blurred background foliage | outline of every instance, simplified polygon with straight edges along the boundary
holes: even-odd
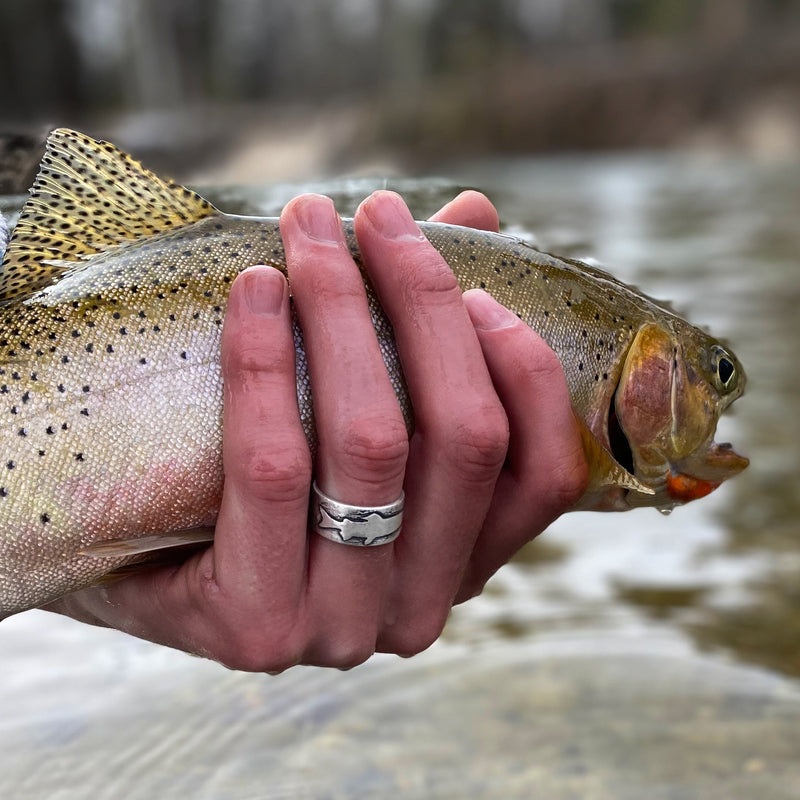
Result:
[[[7,192],[11,174],[25,173],[27,152],[48,127],[67,124],[112,139],[181,177],[198,172],[212,178],[263,180],[390,165],[423,170],[452,157],[561,150],[682,147],[739,149],[773,158],[796,154],[800,140],[800,0],[36,0],[1,0],[0,11],[0,131],[4,136]]]

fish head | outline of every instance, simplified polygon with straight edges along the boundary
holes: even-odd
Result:
[[[640,328],[627,354],[613,402],[614,423],[628,457],[627,467],[638,479],[656,493],[650,496],[628,492],[626,499],[628,506],[645,505],[668,509],[706,495],[747,466],[748,460],[735,452],[729,444],[717,444],[714,438],[719,417],[744,390],[745,374],[736,357],[712,337],[682,321],[650,322]],[[610,425],[610,438],[615,437]]]

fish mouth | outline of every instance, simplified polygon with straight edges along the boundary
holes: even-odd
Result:
[[[667,492],[676,503],[685,503],[706,496],[717,488],[727,479],[736,475],[748,466],[750,460],[735,452],[730,443],[716,443],[712,442],[697,465],[683,467],[671,468],[666,481]]]

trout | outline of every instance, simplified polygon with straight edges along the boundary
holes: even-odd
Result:
[[[258,263],[286,269],[277,219],[223,214],[191,190],[161,179],[109,143],[61,128],[50,134],[40,170],[10,240],[0,270],[0,619],[107,579],[114,572],[163,548],[211,539],[223,488],[220,338],[230,284],[241,270]],[[541,334],[561,360],[590,470],[589,486],[577,509],[622,510],[646,505],[666,510],[704,495],[747,466],[747,460],[713,439],[719,415],[744,391],[744,370],[729,349],[670,310],[597,268],[543,253],[513,237],[442,224],[420,223],[422,231],[454,271],[463,289],[482,287]],[[411,430],[414,420],[390,326],[365,275],[371,314],[389,374]],[[299,328],[295,327],[298,397],[304,428],[313,449],[315,442],[310,383]],[[354,259],[361,261],[350,221],[343,222]]]

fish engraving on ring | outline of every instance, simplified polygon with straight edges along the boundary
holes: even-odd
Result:
[[[325,495],[317,486],[315,481],[313,486],[312,503],[313,528],[318,534],[334,542],[357,546],[377,546],[391,542],[398,536],[402,525],[404,498],[403,492],[394,503],[379,507],[360,507],[339,502]]]

